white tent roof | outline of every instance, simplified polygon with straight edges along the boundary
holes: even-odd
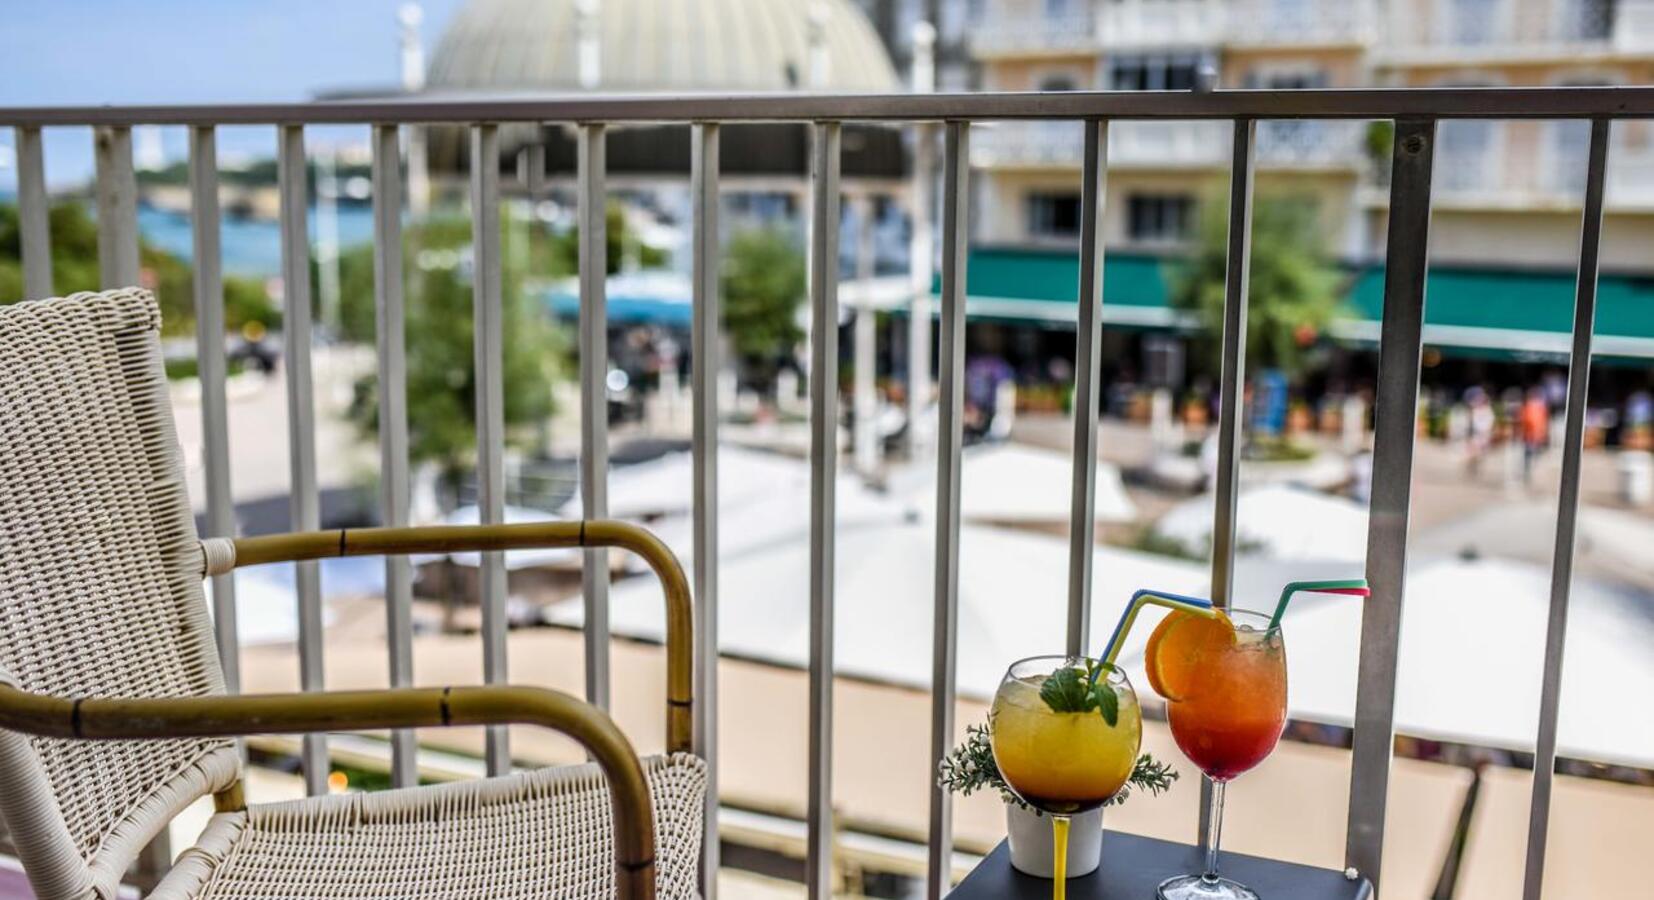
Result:
[[[1241,551],[1281,560],[1364,560],[1368,517],[1365,505],[1307,488],[1284,484],[1268,484],[1243,488],[1238,497],[1237,536]],[[1155,531],[1194,549],[1210,547],[1216,496],[1209,493],[1174,506],[1155,525]]]
[[[1073,463],[1070,454],[1014,443],[1000,443],[970,448],[964,454],[961,475],[961,509],[964,519],[985,522],[1068,522],[1071,510]],[[1094,519],[1107,522],[1128,522],[1136,519],[1137,509],[1125,491],[1118,467],[1099,460],[1096,471]],[[921,493],[925,505],[934,504],[934,466],[926,468],[931,475]]]
[[[504,555],[505,569],[510,570],[546,566],[579,566],[582,560],[582,551],[577,548],[509,550]],[[564,519],[559,515],[522,507],[505,506],[504,519],[507,524],[559,521]],[[425,554],[412,557],[414,564],[418,565],[446,559],[458,565],[476,567],[480,565],[481,555],[475,552],[456,552],[448,554]],[[440,519],[442,525],[477,525],[480,521],[480,510],[475,504],[457,508]]]
[[[1020,444],[1004,443],[968,448],[963,457],[961,514],[968,520],[999,522],[1064,522],[1068,521],[1073,464],[1068,454]],[[668,453],[648,462],[613,469],[608,477],[610,515],[632,519],[691,514],[691,453]],[[780,493],[808,498],[808,461],[724,443],[719,449],[720,518],[726,518]],[[900,471],[888,494],[871,490],[846,472],[841,477],[838,496],[841,517],[848,504],[860,509],[864,500],[879,506],[897,505],[915,510],[932,510],[935,500],[935,465],[920,465]],[[1101,460],[1096,468],[1096,520],[1118,522],[1135,520],[1137,511],[1124,488],[1118,468]],[[579,501],[575,497],[561,512],[571,518],[578,517]]]
[[[259,567],[234,571],[236,619],[238,643],[243,646],[286,643],[296,640],[298,631],[297,598],[289,565],[280,567]],[[209,613],[212,609],[213,583],[209,578],[204,584]],[[323,614],[324,624],[332,620],[332,615],[324,605]]]
[[[934,524],[893,517],[887,521],[838,528],[835,615],[837,671],[922,688],[930,684],[934,578]],[[990,697],[1011,660],[1033,655],[1061,652],[1065,622],[1068,542],[1045,535],[968,525],[962,528],[959,627],[959,685],[964,692]],[[801,667],[808,662],[808,539],[802,536],[733,553],[726,542],[719,573],[720,643],[724,653]],[[1129,592],[1144,584],[1180,593],[1203,591],[1208,577],[1204,566],[1100,545],[1093,556],[1098,615],[1091,624],[1094,646],[1106,638]],[[652,578],[635,578],[616,584],[611,591],[611,626],[616,633],[653,639],[663,638],[663,600]],[[555,622],[574,625],[582,620],[578,601],[561,604],[550,613]]]

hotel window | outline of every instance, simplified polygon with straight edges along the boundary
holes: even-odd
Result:
[[[1192,196],[1180,194],[1132,194],[1127,197],[1127,236],[1132,241],[1165,243],[1185,240],[1192,234],[1194,203]]]
[[[1194,87],[1201,61],[1200,54],[1186,53],[1180,54],[1133,55],[1129,54],[1113,56],[1108,62],[1108,83],[1112,90],[1188,90]]]
[[[1028,232],[1031,236],[1041,238],[1074,238],[1080,234],[1080,197],[1078,193],[1034,192],[1026,196]]]

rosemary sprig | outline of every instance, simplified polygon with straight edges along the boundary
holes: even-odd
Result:
[[[1028,809],[1032,809],[1011,792],[999,771],[992,752],[990,727],[985,724],[967,726],[967,739],[939,763],[938,785],[964,797],[983,789],[995,790],[1004,801]],[[1150,753],[1143,753],[1137,760],[1126,785],[1103,805],[1107,807],[1124,803],[1134,790],[1148,791],[1152,797],[1169,790],[1180,774],[1168,763],[1159,762]]]

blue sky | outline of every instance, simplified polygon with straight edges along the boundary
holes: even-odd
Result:
[[[320,91],[395,85],[399,76],[397,0],[0,0],[0,106],[289,101],[307,98]],[[48,179],[55,187],[84,180],[90,172],[90,133],[80,129],[55,129],[46,131]],[[220,157],[273,155],[274,139],[271,128],[228,129],[220,138]],[[425,45],[429,54],[442,28],[463,0],[423,0]],[[169,158],[182,157],[186,139],[182,129],[164,129],[162,142]],[[311,140],[351,140],[352,132],[312,134]],[[15,172],[0,168],[0,190],[9,190],[15,183]],[[0,128],[0,155],[7,155],[14,136]]]

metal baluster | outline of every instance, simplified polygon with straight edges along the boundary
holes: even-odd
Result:
[[[45,180],[44,157],[40,129],[35,127],[17,127],[15,131],[17,166],[17,186],[25,299],[41,299],[54,295],[50,242],[49,203]]]
[[[206,498],[205,513],[206,534],[211,537],[234,537],[236,527],[230,483],[227,416],[224,302],[221,273],[221,224],[214,127],[197,125],[190,130],[189,181],[191,200],[194,276],[193,293],[197,341],[197,363],[200,387]],[[217,647],[226,687],[231,693],[239,692],[239,651],[234,576],[229,573],[213,576],[213,622]]]
[[[1076,372],[1074,403],[1073,483],[1071,504],[1069,590],[1066,638],[1067,654],[1076,657],[1086,654],[1090,631],[1092,566],[1095,540],[1095,490],[1098,441],[1098,405],[1100,390],[1100,352],[1102,319],[1107,148],[1107,122],[1087,120],[1085,127],[1081,204],[1080,279],[1077,315]]]
[[[290,465],[289,523],[294,531],[310,531],[320,527],[314,432],[315,424],[311,356],[312,318],[309,265],[310,249],[307,222],[307,172],[303,126],[289,125],[278,128],[278,190],[280,198],[280,234],[283,281],[283,360],[287,399]],[[295,563],[297,589],[301,686],[306,692],[323,690],[323,642],[319,563],[311,560]],[[308,733],[303,739],[302,761],[307,793],[315,795],[326,793],[329,768],[325,735]]]
[[[386,527],[403,527],[410,524],[409,439],[407,415],[401,173],[398,125],[375,125],[372,136],[372,171],[378,400],[381,519]],[[412,567],[407,556],[387,556],[384,561],[387,640],[390,685],[396,688],[413,685],[411,603]],[[418,783],[415,731],[397,730],[391,736],[393,786],[412,786]]]
[[[932,219],[935,191],[934,180],[936,149],[936,127],[932,122],[915,125],[915,137],[910,255],[912,262],[912,297],[909,312],[907,351],[908,379],[906,449],[911,459],[916,459],[920,451],[920,427],[929,406],[931,390],[930,365],[932,269],[934,252]]]
[[[832,714],[834,662],[833,621],[835,494],[838,445],[838,335],[837,296],[841,125],[836,122],[819,122],[812,125],[810,257],[811,353],[810,384],[811,469],[809,715],[809,775],[807,817],[806,881],[810,900],[827,900],[832,894],[833,881],[832,754]]]
[[[929,806],[927,897],[936,900],[948,892],[952,883],[952,793],[936,784],[937,767],[951,749],[955,731],[962,450],[963,442],[963,389],[967,286],[969,179],[969,122],[948,122],[945,127],[942,230],[939,427],[937,437],[937,481],[930,767],[927,771]]]
[[[1413,455],[1422,344],[1435,121],[1398,120],[1394,139],[1383,314],[1381,328],[1369,534],[1366,555],[1368,580],[1373,591],[1363,612],[1346,853],[1346,862],[1378,887],[1394,729],[1394,701],[1406,561]]]
[[[473,223],[473,303],[476,386],[477,500],[480,522],[491,525],[504,523],[503,323],[502,270],[499,193],[499,138],[496,124],[477,124],[471,128],[471,200]],[[481,553],[480,580],[485,682],[502,685],[507,679],[506,576],[502,551]],[[509,734],[505,726],[490,726],[487,732],[485,756],[490,776],[510,772]]]
[[[607,491],[608,447],[606,272],[607,268],[606,211],[606,132],[602,124],[579,125],[577,163],[578,197],[579,341],[581,396],[581,477],[583,517],[589,520],[604,518],[608,515]],[[586,550],[583,578],[585,679],[587,700],[607,711],[610,704],[609,552],[601,549]]]
[[[123,126],[99,127],[94,133],[96,165],[96,182],[98,249],[101,288],[106,289],[136,286],[140,278],[139,241],[136,217],[136,189],[130,128]]]
[[[1233,142],[1220,383],[1220,401],[1211,568],[1211,590],[1213,603],[1223,607],[1230,606],[1233,582],[1241,428],[1240,421],[1244,411],[1244,384],[1251,236],[1251,219],[1255,170],[1255,121],[1235,120]],[[1212,790],[1210,780],[1202,778],[1199,831],[1202,848],[1207,840]]]
[[[1610,125],[1606,118],[1592,121],[1576,289],[1576,305],[1573,325],[1562,472],[1554,550],[1550,604],[1529,822],[1523,900],[1538,900],[1541,896],[1555,763],[1563,661],[1577,529],[1583,435],[1589,381]]]
[[[720,132],[717,123],[697,123],[691,127],[692,285],[691,385],[693,409],[693,562],[695,602],[696,668],[695,751],[708,763],[701,884],[704,900],[715,900],[717,871],[719,867],[717,754],[718,748],[718,616],[717,593],[718,543],[718,491],[717,486],[719,341],[721,319],[719,209]]]

